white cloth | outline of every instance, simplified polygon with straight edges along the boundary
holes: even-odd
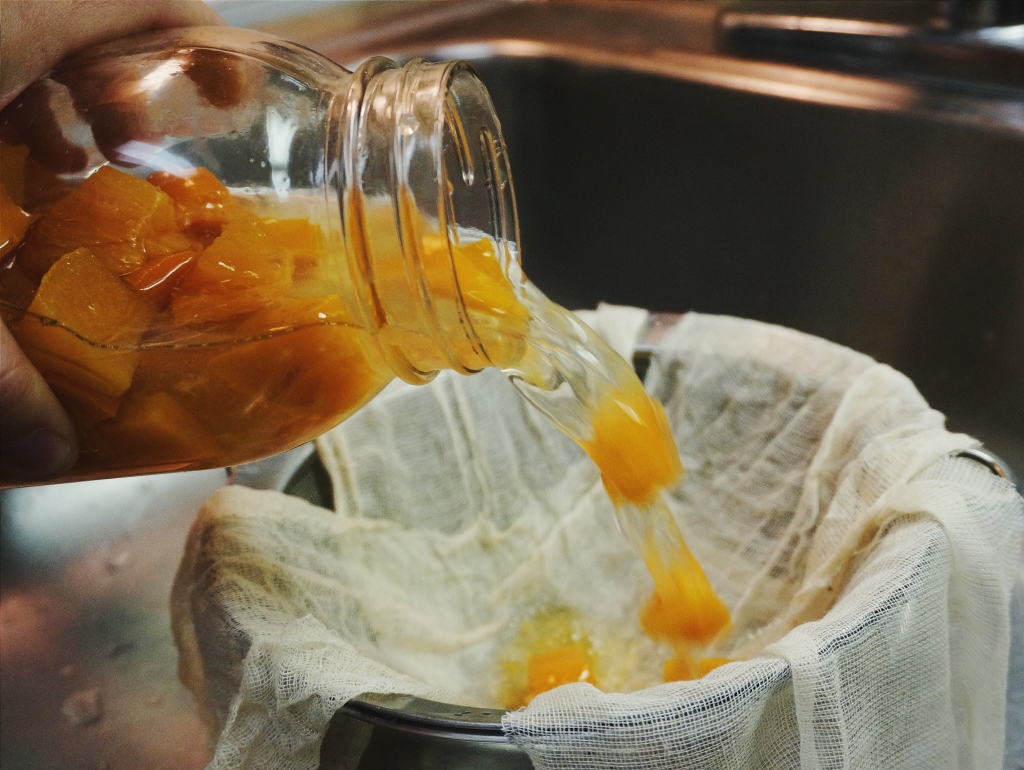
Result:
[[[506,731],[539,768],[974,768],[998,768],[1002,752],[1009,628],[1009,597],[1019,554],[1024,503],[1011,487],[974,462],[950,456],[976,442],[948,432],[905,377],[867,357],[807,335],[750,321],[690,314],[668,335],[647,379],[665,405],[688,475],[670,506],[711,581],[734,613],[734,630],[719,652],[742,659],[695,681],[654,686],[669,650],[644,638],[635,615],[652,588],[642,564],[617,532],[611,507],[590,461],[490,371],[470,378],[443,375],[426,387],[392,389],[317,443],[335,485],[336,514],[275,493],[232,488],[218,492],[196,519],[176,582],[172,605],[184,679],[203,704],[218,741],[212,768],[316,768],[320,738],[337,706],[361,692],[403,692],[442,700],[492,704],[499,685],[496,659],[535,607],[569,607],[590,620],[592,635],[622,663],[610,676],[612,693],[579,683],[553,690],[503,719]]]

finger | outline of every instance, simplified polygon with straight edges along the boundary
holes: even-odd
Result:
[[[20,349],[7,327],[0,323],[0,480],[4,483],[39,480],[55,476],[70,469],[77,459],[77,442],[73,426],[54,394]]]
[[[48,71],[69,54],[92,45],[146,30],[186,26],[225,24],[220,16],[199,0],[145,0],[141,1],[109,0],[4,0],[0,5],[0,60],[4,61],[0,74],[0,108],[6,105],[21,91]]]

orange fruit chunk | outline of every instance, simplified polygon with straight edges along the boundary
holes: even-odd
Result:
[[[724,657],[703,657],[697,662],[687,650],[677,646],[677,655],[666,661],[664,669],[664,682],[693,680],[704,676],[713,670],[721,666],[734,661],[730,658]]]
[[[23,350],[68,408],[90,423],[115,414],[120,396],[130,387],[140,353],[134,347],[156,314],[155,306],[107,270],[99,257],[88,248],[79,248],[63,256],[46,274],[26,314],[13,330]]]
[[[215,459],[221,450],[215,439],[178,399],[164,391],[148,395],[128,394],[124,398],[117,412],[116,419],[103,424],[99,428],[100,435],[115,449],[130,455],[141,464],[154,461],[169,462],[186,460]]]
[[[0,183],[0,259],[15,249],[23,240],[30,226],[36,217],[26,212],[8,195],[4,185]]]
[[[701,675],[699,665],[690,652],[683,645],[676,649],[676,655],[666,661],[664,665],[664,682],[685,681],[696,679]]]
[[[175,175],[165,172],[155,172],[148,177],[149,182],[169,195],[174,202],[177,222],[181,229],[195,233],[209,232],[213,235],[218,234],[223,226],[240,207],[234,200],[229,191],[213,173],[203,167],[192,171],[187,176]]]
[[[146,258],[146,242],[173,232],[175,222],[172,201],[166,194],[144,181],[105,165],[85,180],[78,188],[51,206],[43,215],[24,245],[19,255],[23,269],[30,278],[40,278],[62,255],[81,247],[89,247],[94,255],[101,259],[109,272],[118,275],[128,272],[142,264]]]
[[[234,445],[235,441],[253,442],[257,448],[294,445],[313,438],[338,422],[372,397],[392,376],[373,355],[370,341],[365,332],[346,327],[326,324],[321,319],[319,323],[224,347],[205,363],[203,373],[206,382],[199,388],[204,404],[204,418],[225,444]],[[272,307],[246,318],[240,332],[249,327],[252,331],[294,327],[296,317],[284,318],[280,308]],[[324,300],[324,315],[341,314],[340,302],[334,297]],[[308,307],[306,313],[320,313]],[[337,309],[328,308],[336,302]]]
[[[177,205],[187,209],[203,210],[211,206],[223,206],[231,201],[230,193],[220,180],[206,168],[198,168],[185,175],[174,175],[167,172],[158,171],[148,176],[148,181],[168,194]]]
[[[527,691],[523,699],[527,704],[538,695],[561,685],[576,682],[588,682],[597,686],[592,670],[592,664],[586,651],[580,644],[569,644],[552,650],[535,654],[529,659]]]
[[[172,291],[198,258],[200,252],[191,249],[151,260],[123,276],[124,280],[135,289],[144,293],[161,310],[169,306],[172,296]]]
[[[709,673],[719,667],[732,662],[736,662],[732,659],[727,657],[705,657],[700,660],[699,665],[700,675],[703,676]]]
[[[225,224],[222,232],[202,253],[194,266],[175,288],[172,309],[175,321],[179,324],[221,321],[259,309],[275,299],[289,294],[292,286],[292,262],[288,255],[273,244],[255,217],[244,217]]]
[[[728,609],[712,588],[701,566],[686,546],[680,542],[680,550],[667,565],[652,538],[645,546],[643,557],[655,584],[655,591],[641,614],[641,627],[651,638],[702,645],[707,645],[731,621]]]
[[[296,280],[309,280],[316,277],[316,272],[325,255],[326,249],[322,229],[306,219],[290,218],[288,219],[263,219],[261,225],[273,243],[280,249],[290,255],[294,263]]]
[[[682,474],[681,461],[663,409],[659,403],[648,396],[639,380],[634,377],[632,381],[621,384],[603,397],[592,417],[593,438],[581,444],[600,470],[607,493],[617,505],[626,502],[642,507],[651,503],[659,492],[676,484]]]

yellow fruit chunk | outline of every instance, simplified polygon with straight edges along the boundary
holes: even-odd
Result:
[[[235,337],[241,339],[312,326],[345,326],[352,327],[356,324],[338,296],[325,296],[326,297],[284,298],[278,299],[242,320],[232,330]],[[340,332],[351,337],[351,331],[341,328]]]
[[[259,452],[262,446],[290,446],[313,438],[338,422],[372,397],[391,378],[369,352],[367,334],[348,327],[320,323],[283,331],[320,312],[309,308],[289,317],[279,308],[273,307],[253,314],[238,331],[244,336],[246,325],[254,333],[276,329],[282,330],[267,338],[256,338],[225,347],[206,362],[202,374],[205,382],[196,388],[204,403],[203,419],[226,444],[250,443],[249,451]],[[341,315],[340,307],[333,310],[324,308],[324,315]]]
[[[166,308],[171,301],[173,289],[187,273],[199,256],[199,252],[192,249],[150,260],[140,267],[124,275],[122,279],[135,289],[146,294],[149,299],[160,309]]]
[[[78,188],[51,206],[42,216],[19,254],[22,267],[30,278],[40,278],[62,255],[81,247],[89,247],[111,274],[120,275],[141,265],[146,260],[146,242],[170,234],[175,225],[173,204],[168,196],[147,182],[104,165],[84,181]]]
[[[3,185],[0,185],[0,258],[5,256],[16,248],[23,240],[30,226],[37,217],[26,212],[9,197]]]
[[[287,219],[262,219],[263,229],[274,244],[292,258],[295,268],[295,281],[308,280],[317,277],[317,271],[326,254],[325,240],[321,228],[305,219],[291,218]]]
[[[734,662],[733,659],[725,657],[705,657],[700,660],[699,667],[701,676],[704,676],[717,668],[728,663]]]
[[[682,645],[677,648],[676,655],[666,661],[664,668],[664,682],[685,681],[696,679],[701,675],[699,665],[687,648]]]
[[[256,310],[289,293],[292,285],[292,260],[285,252],[275,246],[255,217],[245,217],[225,223],[222,233],[202,253],[188,274],[175,288],[172,309],[175,321],[179,324],[221,321]]]
[[[116,420],[100,425],[100,433],[114,450],[133,457],[141,464],[157,461],[161,463],[188,460],[215,459],[221,450],[215,439],[175,397],[162,391],[151,395],[128,394],[118,408]]]
[[[601,400],[592,418],[593,438],[581,445],[601,471],[606,490],[616,504],[627,502],[641,507],[650,504],[660,492],[676,484],[683,473],[678,452],[661,405],[648,396],[639,380],[635,379],[607,393]]]
[[[26,314],[13,331],[25,353],[69,409],[88,424],[116,413],[119,397],[130,387],[139,356],[135,346],[157,312],[152,303],[110,273],[91,249],[79,248],[64,256],[47,272]]]
[[[643,557],[655,584],[655,592],[641,614],[641,626],[651,638],[702,645],[707,645],[731,621],[728,609],[712,588],[701,566],[686,546],[680,540],[680,550],[666,563],[655,543],[651,539],[645,547]]]
[[[208,236],[212,238],[220,233],[224,224],[238,214],[240,207],[217,177],[205,168],[199,168],[184,176],[173,175],[166,172],[156,172],[148,177],[149,182],[169,195],[174,201],[178,227],[197,237]]]
[[[545,652],[537,653],[530,658],[528,665],[528,679],[527,690],[524,700],[526,704],[538,695],[561,685],[576,682],[588,682],[597,686],[592,670],[592,665],[586,650],[579,644],[570,644]]]
[[[704,657],[697,662],[687,649],[679,645],[676,655],[665,662],[664,677],[665,682],[693,680],[704,676],[713,670],[734,660],[726,657]]]

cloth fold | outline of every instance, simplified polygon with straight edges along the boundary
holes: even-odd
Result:
[[[607,663],[601,691],[582,683],[557,688],[503,719],[505,731],[540,768],[987,768],[997,767],[1002,753],[1011,587],[1017,571],[1024,503],[1011,485],[954,453],[977,442],[950,432],[903,375],[854,351],[793,331],[750,321],[690,313],[667,335],[651,366],[646,385],[664,403],[687,473],[669,504],[695,554],[734,615],[733,629],[716,652],[737,659],[697,681],[660,684],[661,666],[672,650],[643,636],[636,613],[653,588],[642,563],[619,532],[596,470],[582,451],[521,400],[496,371],[467,378],[444,373],[428,386],[392,388],[317,443],[334,484],[336,512],[276,493],[228,487],[210,499],[192,528],[171,605],[184,679],[200,702],[218,742],[211,768],[316,768],[320,739],[336,707],[362,692],[401,692],[450,702],[493,705],[501,693],[501,657],[524,619],[538,608],[567,608],[583,619]],[[623,352],[636,341],[647,314],[604,306],[590,321]]]

